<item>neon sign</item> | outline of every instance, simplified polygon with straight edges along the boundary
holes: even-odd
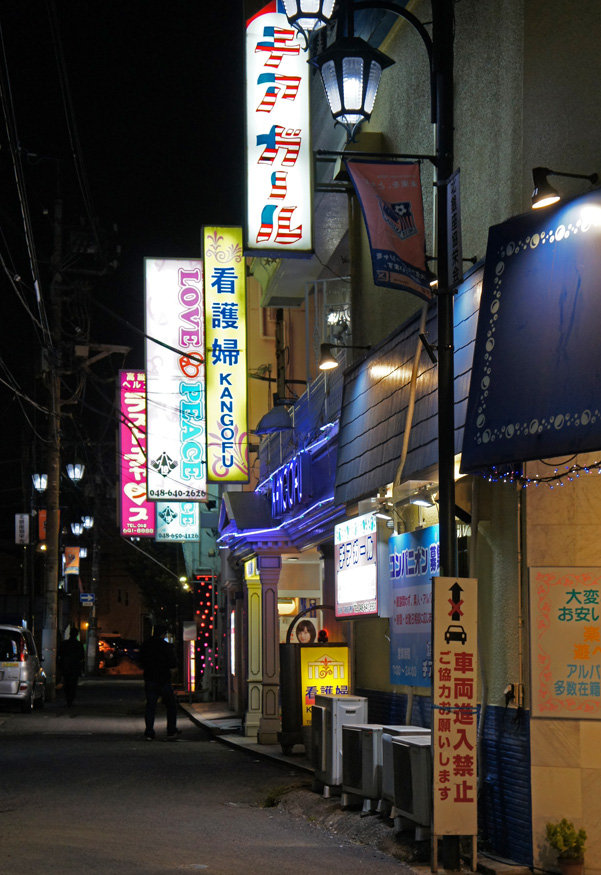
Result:
[[[272,517],[277,518],[283,516],[302,503],[306,496],[308,468],[308,458],[306,453],[299,453],[288,462],[271,475],[270,481],[272,501],[271,503]]]

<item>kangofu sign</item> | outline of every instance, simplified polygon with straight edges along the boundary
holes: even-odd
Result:
[[[312,250],[311,151],[309,116],[309,76],[308,55],[303,37],[288,23],[281,0],[273,0],[247,22],[246,41],[247,208],[246,243],[247,248],[278,252],[308,252]]]
[[[207,464],[207,477],[210,482],[245,482],[249,479],[247,405],[247,349],[245,263],[242,242],[242,229],[237,227],[204,227],[204,240],[206,357]]]
[[[206,450],[203,269],[201,260],[145,259],[146,318],[147,444],[148,497],[153,500],[198,501],[206,499]]]
[[[128,371],[122,370],[119,374],[120,396],[120,417],[119,436],[120,458],[120,523],[121,535],[127,537],[153,537],[155,533],[155,504],[147,500],[146,477],[146,376],[144,371]]]

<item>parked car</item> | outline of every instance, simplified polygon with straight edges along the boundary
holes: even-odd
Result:
[[[99,667],[101,670],[110,668],[119,664],[124,656],[133,662],[137,662],[139,656],[140,646],[138,642],[132,639],[126,639],[119,636],[101,636],[98,641],[99,659]]]
[[[46,676],[42,668],[35,643],[31,632],[19,626],[7,625],[0,625],[0,700],[16,702],[24,713],[32,711],[35,705],[44,706],[46,695]]]

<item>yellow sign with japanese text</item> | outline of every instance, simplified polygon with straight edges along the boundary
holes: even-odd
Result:
[[[249,478],[247,404],[247,350],[246,277],[241,228],[205,226],[203,230],[204,243],[206,379],[207,479],[212,482],[247,482]]]
[[[530,569],[530,586],[532,705],[532,717],[544,717],[598,720],[601,715],[601,568],[597,567],[534,567]]]
[[[330,644],[328,645],[310,645],[302,646],[300,651],[303,725],[311,725],[312,706],[315,702],[315,695],[350,695],[349,649],[346,645]]]

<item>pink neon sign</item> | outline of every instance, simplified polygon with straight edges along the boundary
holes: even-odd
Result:
[[[146,461],[146,374],[142,371],[120,371],[120,517],[121,535],[128,537],[155,537],[155,504],[147,500]]]

